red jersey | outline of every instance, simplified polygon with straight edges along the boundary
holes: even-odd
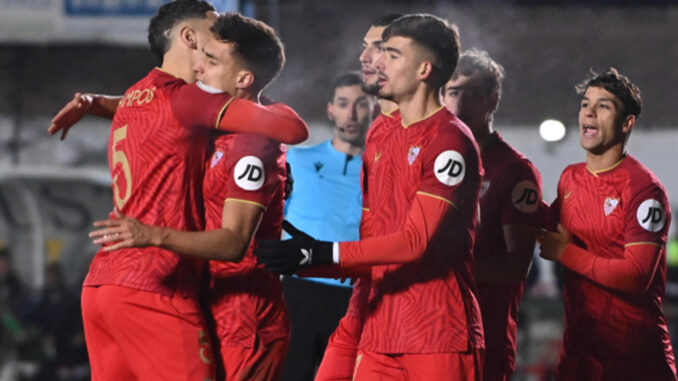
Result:
[[[584,163],[569,166],[562,173],[558,188],[558,197],[554,205],[559,214],[560,222],[572,234],[574,246],[580,247],[578,257],[564,254],[561,260],[566,267],[564,292],[565,314],[564,348],[558,372],[563,379],[613,380],[632,379],[671,380],[675,378],[675,362],[667,326],[662,309],[666,278],[666,243],[671,213],[665,189],[652,172],[632,157],[628,156],[619,163],[606,171],[591,172]],[[657,249],[646,274],[647,283],[643,290],[633,293],[619,289],[615,283],[607,280],[605,263],[625,263],[627,250],[634,245],[656,245]],[[597,267],[587,276],[571,270],[585,255],[594,257]],[[639,263],[629,263],[634,269]]]
[[[114,205],[117,210],[146,224],[191,231],[204,229],[203,215],[202,180],[212,129],[219,123],[222,113],[233,97],[225,93],[215,94],[204,91],[196,85],[187,85],[184,81],[158,69],[154,69],[144,78],[128,89],[120,103],[114,118],[109,139],[109,163],[113,180]],[[188,258],[158,246],[127,248],[109,252],[99,251],[93,261],[84,286],[112,284],[168,295],[178,292],[185,295],[197,295],[198,281],[202,261]]]
[[[222,212],[226,200],[256,204],[266,211],[245,256],[240,263],[230,262],[210,261],[211,284],[210,291],[211,308],[217,324],[217,331],[222,344],[233,346],[253,347],[257,335],[266,344],[289,334],[289,325],[279,277],[258,264],[253,252],[257,239],[280,239],[283,214],[286,176],[286,148],[276,141],[254,134],[236,134],[232,135],[222,135],[216,139],[215,149],[205,174],[204,187],[207,229],[217,229],[222,227]]]
[[[405,226],[410,208],[418,194],[434,198],[454,206],[447,215],[419,260],[404,264],[373,265],[366,320],[359,348],[381,353],[426,353],[461,352],[483,347],[481,320],[477,300],[472,291],[473,283],[470,266],[481,170],[478,148],[469,129],[456,117],[442,107],[430,116],[407,126],[400,125],[381,132],[375,130],[367,144],[365,156],[367,175],[367,204],[370,208],[369,229],[373,241],[400,230]],[[341,242],[340,249],[342,266],[361,265],[357,255],[361,242]],[[361,253],[362,260],[370,263],[370,253]],[[400,253],[391,253],[395,258]]]
[[[481,183],[480,198],[480,208],[481,216],[474,248],[474,257],[497,258],[508,255],[502,226],[512,224],[523,224],[539,227],[543,226],[542,193],[542,181],[540,173],[530,161],[495,132],[487,146],[480,152],[485,173]],[[517,348],[517,324],[519,303],[525,289],[525,280],[518,282],[486,282],[476,281],[478,289],[486,342],[485,363],[483,375],[484,380],[509,379],[515,368],[515,356]]]
[[[373,163],[374,158],[377,152],[377,148],[381,146],[381,140],[388,137],[390,131],[397,129],[401,125],[400,110],[398,109],[390,113],[380,113],[378,117],[374,120],[368,131],[366,138],[366,146],[363,156],[363,169],[361,173],[361,184],[363,195],[363,206],[364,210],[362,215],[360,231],[361,239],[371,236],[370,225],[371,211],[369,207],[369,200],[367,182],[369,172],[369,168]],[[349,303],[346,315],[351,317],[362,318],[366,315],[366,310],[370,287],[370,277],[361,277],[356,280]]]

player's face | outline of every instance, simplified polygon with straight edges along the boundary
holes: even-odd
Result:
[[[334,123],[335,129],[335,135],[341,140],[350,144],[359,146],[363,144],[365,135],[371,121],[371,116],[373,105],[370,95],[366,94],[359,85],[338,87],[335,91],[332,102],[328,103],[327,109],[329,119]]]
[[[234,43],[226,42],[220,42],[216,40],[212,40],[205,45],[202,49],[202,55],[199,61],[194,68],[196,75],[196,79],[210,86],[221,90],[235,96],[237,89],[236,84],[239,76],[244,69],[243,65],[237,54]]]
[[[203,55],[202,49],[206,44],[215,39],[213,34],[210,29],[212,25],[216,22],[218,16],[216,12],[210,11],[206,13],[207,18],[198,21],[193,25],[196,41],[196,48],[193,54],[191,65],[194,66],[199,63]]]
[[[421,49],[417,49],[412,39],[405,37],[395,36],[384,42],[382,46],[384,52],[375,63],[378,70],[379,97],[397,102],[406,97],[415,93],[420,83],[418,75],[422,62],[420,57],[422,53]]]
[[[366,88],[370,94],[375,95],[378,93],[379,87],[377,83],[378,79],[377,70],[375,66],[376,61],[382,53],[381,49],[382,41],[382,33],[385,27],[381,26],[376,27],[372,26],[367,32],[362,43],[362,52],[359,58],[361,65],[361,70]]]
[[[619,144],[625,144],[626,133],[630,131],[631,127],[628,123],[628,117],[624,121],[621,116],[623,106],[621,102],[615,95],[600,87],[589,87],[586,91],[584,97],[581,102],[579,114],[579,123],[582,147],[590,153],[597,155],[603,154],[611,148]]]
[[[461,75],[455,79],[451,79],[445,86],[442,101],[449,111],[456,115],[473,130],[485,127],[491,118],[495,107],[494,99],[490,93],[482,77],[478,73],[474,73],[470,76]]]

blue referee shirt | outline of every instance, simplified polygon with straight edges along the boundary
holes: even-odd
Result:
[[[331,140],[311,147],[295,147],[289,149],[287,159],[291,166],[294,183],[291,197],[286,203],[285,218],[299,229],[317,239],[327,241],[354,241],[360,239],[360,222],[362,214],[362,194],[360,184],[360,174],[362,166],[362,157],[349,155],[335,149]],[[326,278],[303,278],[329,284],[349,286],[348,280],[343,283],[336,279]]]

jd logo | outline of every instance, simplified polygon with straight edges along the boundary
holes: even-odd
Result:
[[[434,164],[434,172],[437,179],[442,183],[449,186],[453,186],[459,184],[463,179],[465,175],[465,162],[463,157],[458,151],[448,150],[440,153],[437,157]]]
[[[260,167],[249,164],[247,164],[247,166],[244,171],[238,178],[238,180],[241,180],[246,177],[246,180],[256,182],[260,180],[262,176],[262,171]]]
[[[244,190],[258,190],[263,186],[265,179],[265,174],[263,170],[264,167],[262,161],[258,158],[254,156],[245,156],[238,161],[234,170],[234,176],[236,184]]]
[[[524,180],[517,183],[512,190],[512,197],[513,205],[520,211],[524,213],[533,213],[539,208],[539,189],[535,183],[529,180]]]
[[[665,218],[662,204],[658,200],[652,199],[647,199],[641,203],[637,210],[636,215],[639,225],[648,231],[655,232],[661,230],[664,226]]]

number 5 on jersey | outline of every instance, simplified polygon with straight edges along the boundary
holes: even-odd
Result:
[[[113,136],[113,171],[115,174],[113,178],[114,197],[115,205],[118,210],[121,210],[131,196],[132,186],[132,174],[128,158],[124,152],[120,149],[118,149],[118,143],[127,137],[127,132],[128,124],[114,131]],[[118,166],[119,164],[124,176],[123,180],[119,178],[119,172],[115,170]],[[120,181],[124,181],[125,187],[124,192],[121,196],[120,185]]]

